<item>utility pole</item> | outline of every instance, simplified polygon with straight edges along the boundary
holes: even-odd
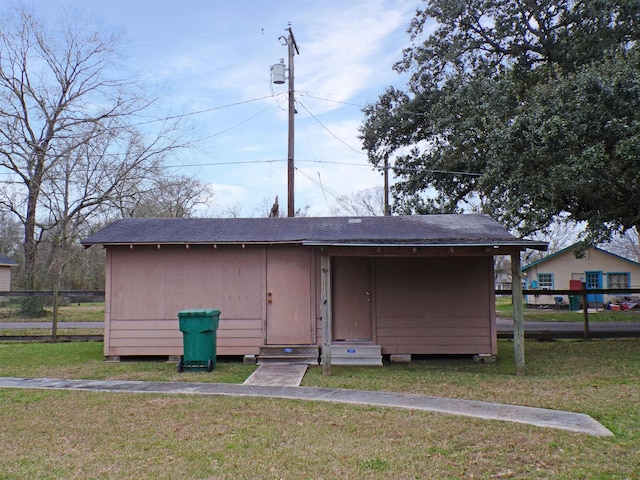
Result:
[[[288,93],[288,163],[287,167],[288,189],[288,200],[287,217],[295,217],[294,182],[295,177],[294,156],[294,149],[295,117],[296,111],[295,107],[294,72],[294,54],[299,54],[299,50],[289,22],[288,35],[279,37],[279,40],[288,47],[288,80],[289,84]],[[273,65],[271,68],[273,84],[282,84],[285,82],[284,75],[285,68],[284,63],[284,59],[281,59],[279,64]]]
[[[294,185],[295,181],[294,152],[295,111],[294,82],[294,50],[299,56],[299,51],[291,28],[289,25],[288,30],[287,44],[288,48],[289,78],[288,105],[288,169],[288,217],[295,217],[295,212]]]
[[[389,164],[388,157],[389,156],[385,155],[384,166],[384,216],[390,216],[391,214],[390,210],[389,195]]]

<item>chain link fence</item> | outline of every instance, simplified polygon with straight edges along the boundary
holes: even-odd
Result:
[[[53,322],[53,320],[70,322],[87,321],[102,321],[104,317],[104,309],[105,291],[61,291],[57,293],[50,291],[10,291],[8,292],[0,292],[0,322]]]

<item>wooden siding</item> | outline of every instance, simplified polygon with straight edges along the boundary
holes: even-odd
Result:
[[[108,284],[105,332],[105,355],[133,356],[138,355],[182,355],[182,333],[179,329],[178,311],[196,308],[217,308],[221,310],[219,328],[217,332],[217,354],[222,355],[257,354],[262,343],[262,327],[264,315],[264,248],[227,247],[216,249],[212,247],[179,247],[163,246],[159,249],[154,247],[110,248],[107,263]]]
[[[9,291],[11,284],[11,267],[7,266],[0,266],[0,291]]]
[[[411,258],[377,259],[375,271],[376,287],[376,343],[382,346],[382,354],[462,354],[497,353],[495,338],[495,313],[491,303],[493,296],[487,293],[493,288],[492,277],[492,259],[488,257],[460,257],[456,258]]]
[[[267,249],[285,247],[197,246],[138,246],[130,247],[109,247],[107,252],[105,328],[105,356],[182,355],[182,337],[177,316],[179,311],[194,308],[219,308],[221,312],[219,328],[217,332],[217,354],[222,355],[258,354],[265,341],[267,314]],[[493,261],[491,256],[453,257],[377,257],[371,259],[372,341],[381,345],[383,354],[460,354],[497,353],[493,296]],[[320,303],[320,254],[311,249],[309,276],[310,326],[315,336],[311,341],[317,345],[322,337]]]
[[[110,355],[181,355],[183,341],[178,320],[123,320],[119,321],[112,321],[112,328],[110,336]],[[261,345],[261,320],[225,320],[221,319],[218,331],[216,333],[217,355],[238,355],[251,352],[257,354]]]

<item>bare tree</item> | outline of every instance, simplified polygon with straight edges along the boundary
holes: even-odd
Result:
[[[14,214],[24,227],[24,265],[25,287],[36,287],[36,261],[38,246],[47,237],[59,248],[64,248],[90,215],[119,196],[131,196],[131,186],[150,176],[158,173],[164,153],[181,146],[176,139],[176,125],[162,121],[156,130],[142,132],[126,124],[154,103],[142,95],[130,79],[112,77],[119,46],[116,34],[104,33],[67,15],[50,28],[25,9],[16,9],[0,28],[0,172],[5,173],[0,181],[0,206]]]
[[[384,190],[382,187],[374,187],[369,189],[361,190],[349,195],[344,195],[337,198],[336,203],[331,209],[332,214],[336,216],[383,216],[385,211]]]
[[[237,203],[224,207],[218,211],[213,214],[214,217],[231,218],[243,218],[242,211],[244,206],[241,202],[237,202]]]
[[[279,218],[286,217],[288,213],[280,208],[279,199],[277,194],[272,202],[268,197],[264,197],[260,203],[253,210],[249,217],[256,217]],[[294,213],[294,217],[305,217],[308,215],[309,205],[305,205],[305,206],[297,208]]]
[[[547,252],[542,252],[535,250],[526,250],[523,260],[527,263],[531,263],[551,254],[555,253],[579,241],[580,239],[580,227],[574,222],[562,217],[556,217],[552,223],[544,231],[537,232],[528,237],[534,240],[547,241],[549,245]]]
[[[137,194],[131,197],[123,197],[118,209],[124,217],[133,217],[184,218],[197,216],[197,207],[210,205],[214,197],[214,193],[210,186],[201,182],[195,178],[186,176],[170,177],[159,176],[151,179],[144,183],[139,185],[137,189]]]
[[[4,254],[17,260],[17,258],[14,258],[18,253],[20,249],[21,239],[19,222],[14,219],[9,213],[0,211],[0,253]]]
[[[625,231],[625,232],[613,238],[610,244],[606,249],[612,252],[631,260],[638,262],[640,262],[640,233],[638,227],[634,227]]]

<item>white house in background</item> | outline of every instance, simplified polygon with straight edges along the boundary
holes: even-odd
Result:
[[[11,268],[19,265],[15,261],[5,255],[0,254],[0,291],[9,291],[11,288]]]
[[[544,294],[544,290],[562,290],[569,289],[581,282],[588,288],[640,288],[640,263],[634,261],[595,247],[581,249],[579,244],[574,244],[553,254],[547,256],[522,268],[523,279],[526,283],[525,287],[529,289],[537,289],[541,291],[540,295],[526,295],[527,304],[542,305],[554,305],[557,301],[553,298],[561,295],[554,295]],[[588,296],[588,302],[606,303],[612,300],[609,295],[596,294]],[[562,303],[566,305],[568,301],[568,295],[562,295]]]

